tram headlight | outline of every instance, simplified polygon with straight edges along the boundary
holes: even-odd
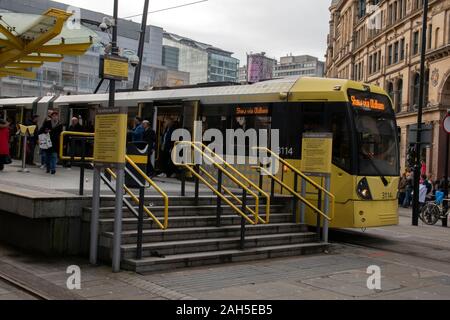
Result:
[[[372,200],[372,196],[370,190],[368,182],[366,178],[364,178],[360,180],[358,184],[357,189],[358,196],[364,200]]]

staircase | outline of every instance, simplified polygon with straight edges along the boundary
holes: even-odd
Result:
[[[284,196],[275,197],[271,203],[271,220],[269,224],[246,225],[245,242],[245,249],[241,250],[240,245],[241,219],[229,206],[222,206],[221,226],[217,228],[216,209],[217,196],[204,195],[199,197],[197,206],[193,197],[170,197],[170,205],[169,226],[168,230],[160,230],[150,219],[144,222],[142,259],[136,259],[137,228],[138,224],[136,217],[124,207],[124,211],[121,254],[121,268],[127,270],[143,273],[233,262],[241,262],[316,253],[320,253],[327,249],[328,244],[319,241],[316,233],[310,232],[305,225],[292,223],[292,198]],[[114,210],[112,201],[103,201],[100,211],[100,223],[99,256],[101,260],[111,261],[113,236]],[[163,208],[162,198],[146,197],[145,205],[152,204],[151,211],[158,217],[163,217]],[[83,221],[90,221],[91,208],[84,208]],[[248,203],[251,208],[252,203],[250,199]]]

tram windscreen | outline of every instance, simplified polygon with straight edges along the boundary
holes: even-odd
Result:
[[[395,116],[389,98],[385,96],[368,92],[362,92],[353,90],[349,90],[350,103],[354,112],[354,118],[358,141],[358,174],[364,176],[399,176],[399,151]]]

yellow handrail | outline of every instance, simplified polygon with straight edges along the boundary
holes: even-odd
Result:
[[[264,220],[260,219],[258,212],[259,204],[259,197],[248,187],[231,174],[200,149],[198,151],[207,159],[213,163],[213,165],[230,179],[237,185],[244,189],[250,195],[255,198],[255,211],[251,210],[255,217],[255,224],[261,221],[264,223]],[[239,209],[238,213],[243,216],[246,220],[251,221],[242,211],[232,204],[232,202],[227,199],[221,194],[215,188],[196,172],[191,167],[193,164],[178,163],[174,161],[175,166],[184,166],[200,180],[217,195],[234,209]],[[199,149],[192,142],[188,141],[179,141],[175,144],[188,144],[197,149]],[[172,149],[175,153],[176,148]]]
[[[253,225],[257,224],[257,220],[254,221],[247,216],[244,212],[235,205],[228,199],[216,190],[216,188],[209,183],[189,165],[175,163],[175,165],[182,166],[188,169],[191,173],[205,184],[212,191],[231,207],[233,209],[242,217],[251,224]]]
[[[276,177],[271,174],[267,169],[259,167],[254,167],[257,168],[263,171],[275,181],[297,198],[304,203],[310,208],[314,211],[322,216],[329,221],[333,220],[323,212],[316,207],[305,198],[300,195],[300,194],[290,187],[285,183]]]
[[[151,180],[132,160],[129,156],[125,156],[127,163],[133,167],[139,175],[145,179],[164,199],[164,221],[162,224],[149,209],[144,206],[144,210],[155,222],[161,229],[166,230],[168,227],[168,215],[169,199],[168,195]],[[82,157],[70,157],[64,156],[63,147],[64,137],[68,135],[72,136],[95,137],[95,133],[89,133],[77,132],[65,131],[61,133],[60,140],[60,160],[82,160]],[[124,186],[124,189],[131,197],[136,203],[139,203],[139,199],[128,187]],[[116,178],[116,174],[110,169],[105,170],[114,178]],[[86,161],[94,161],[95,158],[87,157],[83,159]]]
[[[151,179],[133,162],[129,156],[125,156],[126,161],[135,169],[137,173],[145,179],[164,199],[164,223],[163,225],[158,221],[155,220],[154,216],[151,218],[153,219],[161,226],[159,227],[163,226],[162,229],[167,229],[168,227],[168,216],[169,198],[167,194]]]
[[[242,205],[242,200],[240,199],[227,188],[224,186],[222,186],[223,191],[224,191],[237,202],[238,202],[238,204]],[[216,184],[218,184],[218,180],[213,176],[205,169],[201,167],[200,168],[200,169],[202,172],[203,173]],[[254,215],[256,215],[256,212],[250,208],[247,208],[247,210],[251,212]]]
[[[335,196],[330,192],[326,189],[314,181],[299,170],[286,161],[280,157],[273,151],[266,147],[254,147],[253,150],[262,150],[268,152],[273,156],[280,162],[287,167],[297,174],[317,189],[323,192],[329,196],[331,201],[330,202],[330,209],[331,215],[330,217],[322,213],[323,216],[327,216],[327,219],[330,221],[334,219],[335,209]],[[268,174],[276,181],[276,177],[266,169],[262,168]],[[288,189],[294,190],[291,188],[286,188]],[[306,202],[302,200],[306,204],[309,206]],[[280,181],[282,183],[285,185],[284,183]]]
[[[79,161],[84,159],[80,157],[76,157],[64,156],[64,137],[69,135],[70,136],[94,137],[95,137],[95,133],[74,132],[68,131],[63,131],[60,136],[59,147],[59,158],[62,160],[70,160]],[[85,157],[84,160],[87,161],[94,161],[94,157]]]
[[[203,156],[213,163],[215,167],[227,174],[228,178],[231,175],[233,181],[242,187],[242,183],[233,176],[225,171],[223,171],[223,167],[207,154],[203,151],[204,150],[196,145],[199,144],[213,156],[219,160],[223,165],[232,171],[248,184],[249,186],[254,188],[258,193],[263,195],[266,199],[265,220],[259,217],[259,201],[256,206],[255,211],[258,215],[258,220],[263,223],[268,224],[270,221],[270,196],[263,190],[244,175],[228,163],[220,156],[209,148],[203,144],[199,142],[183,141],[179,141],[175,144],[187,144],[191,146],[195,149],[199,151]],[[246,191],[251,191],[251,189],[247,188]]]

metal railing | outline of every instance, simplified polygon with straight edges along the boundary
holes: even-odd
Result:
[[[284,189],[285,189],[294,197],[292,207],[293,205],[293,222],[296,223],[304,222],[304,217],[300,218],[298,210],[298,201],[299,201],[311,209],[317,216],[317,227],[318,235],[320,238],[321,217],[328,221],[332,221],[334,219],[335,209],[335,197],[332,193],[322,186],[314,181],[270,149],[265,147],[254,147],[255,150],[267,152],[284,166],[292,171],[294,175],[294,186],[290,188],[290,186],[278,178],[271,172],[262,166],[254,166],[253,169],[260,171],[259,185],[261,189],[263,186],[263,179],[264,175],[268,176],[271,180],[271,196],[273,197],[275,192],[274,187],[275,183],[279,184]],[[306,197],[306,183],[308,183],[314,187],[318,192],[318,201],[317,206],[310,202]],[[302,183],[302,195],[298,189],[298,177],[302,178],[305,183]],[[326,204],[325,207],[325,213],[322,209],[322,201],[323,195],[327,195],[324,200]],[[324,233],[324,240],[328,240],[328,235]],[[330,207],[328,211],[328,203]]]
[[[125,156],[126,164],[135,170],[136,174],[131,171],[127,166],[124,173],[131,177],[139,190],[139,195],[134,194],[132,190],[124,184],[123,189],[131,197],[131,202],[127,199],[123,199],[125,205],[130,212],[138,219],[137,242],[137,248],[136,259],[142,259],[142,253],[144,213],[151,219],[147,221],[153,221],[161,230],[167,230],[169,223],[169,197],[152,179],[147,176],[131,158],[130,156]],[[60,141],[60,152],[59,156],[61,160],[74,161],[83,164],[88,164],[93,167],[94,157],[85,157],[83,150],[86,150],[84,146],[88,140],[94,140],[95,133],[87,133],[66,131],[61,134]],[[164,207],[163,220],[158,219],[145,204],[145,181],[164,199]],[[68,136],[76,136],[70,141],[81,140],[82,152],[81,156],[77,156],[73,155],[69,156],[64,154],[64,138]],[[100,178],[110,190],[115,193],[116,191],[114,185],[104,172]],[[80,172],[80,193],[84,188],[84,166]],[[116,179],[117,177],[113,169],[107,167],[105,171],[110,177]],[[132,202],[138,205],[138,209],[135,208]],[[142,178],[140,180],[135,174]]]
[[[95,135],[94,133],[75,132],[69,131],[65,131],[61,133],[59,144],[59,158],[64,161],[69,161],[73,163],[78,163],[80,166],[79,191],[80,196],[84,195],[84,191],[85,173],[86,164],[90,164],[94,160],[92,156],[90,157],[86,154],[87,150],[86,145],[93,142]],[[65,137],[67,137],[69,150],[69,155],[65,155],[64,153]],[[79,155],[75,155],[76,151],[81,151]],[[79,146],[79,150],[78,149],[76,146]]]
[[[247,222],[253,225],[260,223],[269,223],[270,219],[270,196],[250,180],[229,164],[222,158],[206,146],[198,142],[184,141],[178,141],[175,145],[185,145],[195,152],[199,153],[202,157],[210,162],[218,171],[217,179],[199,164],[191,163],[181,163],[173,162],[177,166],[182,167],[189,171],[195,179],[195,195],[196,203],[198,203],[199,191],[199,183],[200,181],[210,189],[217,197],[216,225],[220,228],[222,201],[232,208],[241,218],[241,249],[245,248],[245,223]],[[228,178],[242,190],[242,200],[228,188],[223,185],[223,180],[224,176]],[[266,196],[266,206],[265,219],[262,219],[259,214],[260,199],[260,195]],[[255,208],[254,210],[247,205],[247,196],[250,195],[255,199]],[[182,180],[182,195],[185,196],[185,174],[183,171]],[[235,204],[223,194],[223,191],[239,204]],[[212,183],[208,182],[206,178],[202,176],[203,173]],[[247,212],[251,214],[254,218],[250,218]],[[173,152],[178,150],[174,147]],[[256,193],[251,189],[256,189]],[[237,208],[240,204],[241,208]],[[217,185],[216,188],[213,184]]]

